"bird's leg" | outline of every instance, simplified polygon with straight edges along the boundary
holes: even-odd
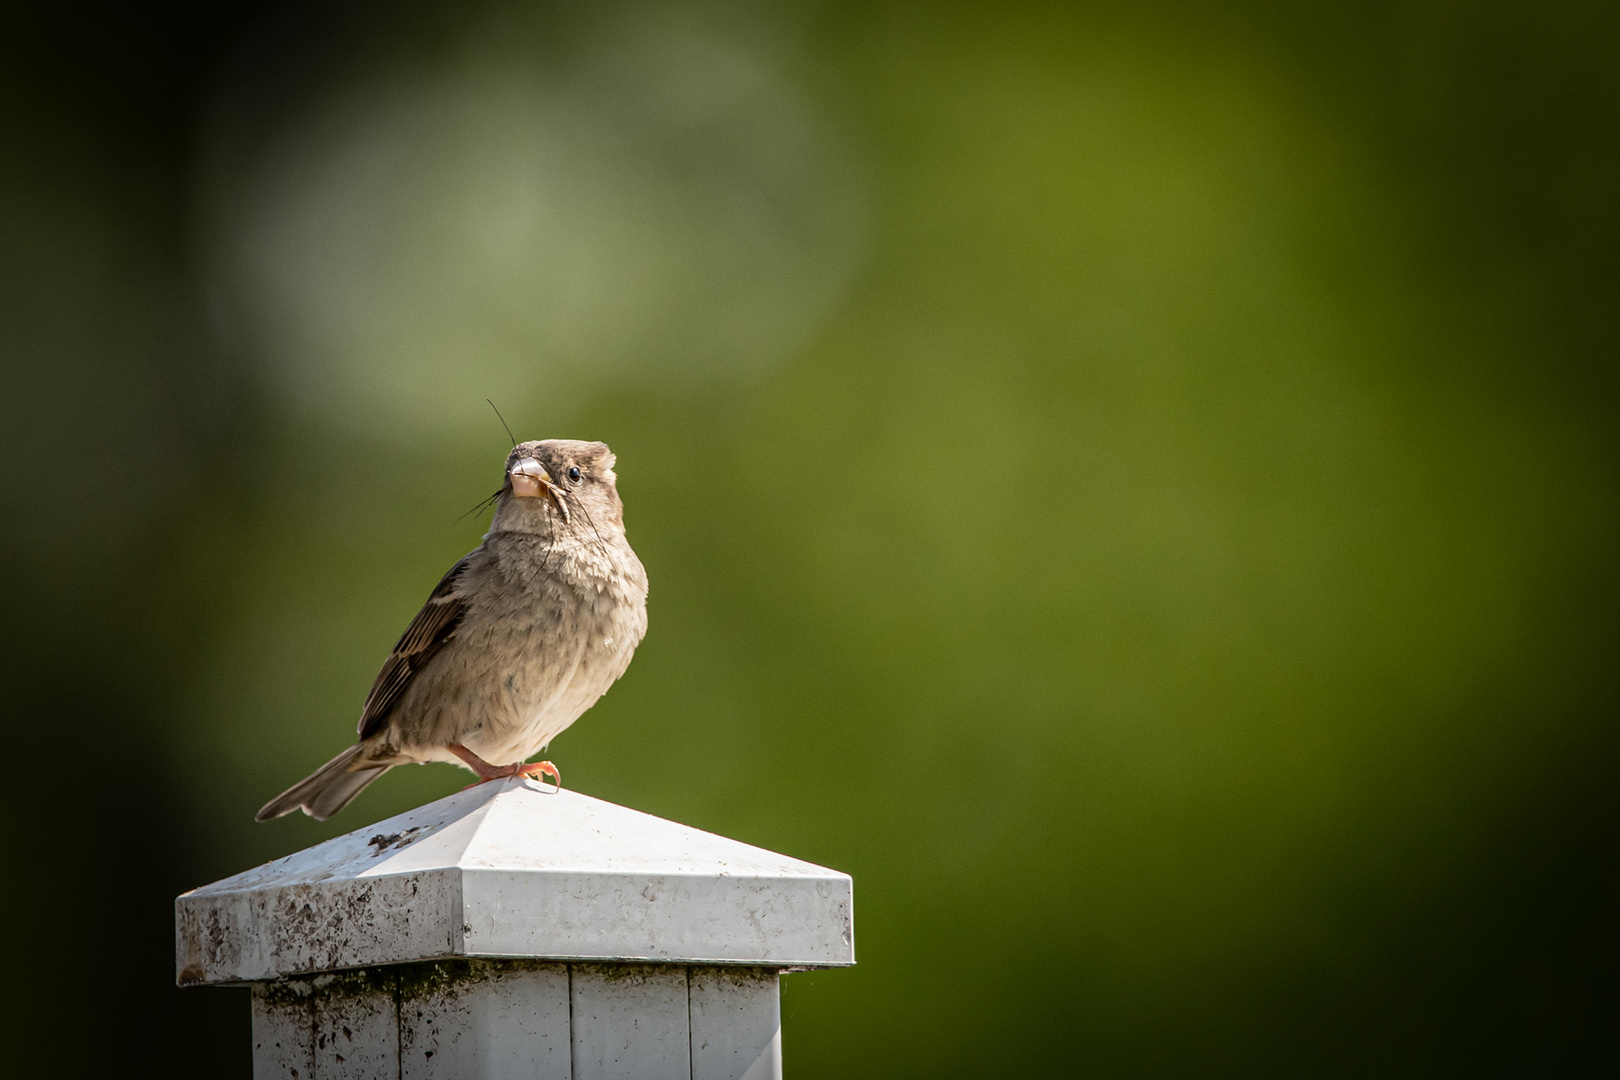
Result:
[[[530,764],[520,762],[504,766],[491,765],[462,744],[451,742],[447,748],[480,776],[480,780],[469,788],[485,782],[517,776],[527,778],[538,779],[549,775],[556,786],[561,788],[560,773],[551,762],[546,761]]]

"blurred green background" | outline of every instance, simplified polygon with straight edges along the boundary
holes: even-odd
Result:
[[[605,439],[617,452],[630,536],[651,575],[650,632],[626,678],[551,750],[572,788],[853,873],[860,966],[785,980],[786,1062],[792,1076],[1610,1076],[1620,1069],[1617,672],[1620,19],[1611,4],[1316,4],[282,4],[63,4],[11,16],[0,47],[0,501],[3,506],[6,888],[5,1045],[25,1073],[247,1075],[246,996],[172,988],[173,895],[457,789],[467,776],[444,766],[396,770],[333,822],[252,823],[257,806],[345,745],[377,665],[445,567],[477,543],[485,521],[456,517],[496,487],[507,441],[484,398],[497,402],[519,436]]]

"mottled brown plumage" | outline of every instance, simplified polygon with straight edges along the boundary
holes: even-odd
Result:
[[[625,535],[612,452],[602,443],[555,440],[519,444],[510,452],[489,531],[481,544],[444,575],[383,665],[364,704],[358,726],[359,742],[258,811],[259,821],[300,809],[321,821],[334,814],[392,765],[439,760],[466,765],[485,778],[553,767],[520,766],[598,700],[625,670],[646,629],[646,576]]]

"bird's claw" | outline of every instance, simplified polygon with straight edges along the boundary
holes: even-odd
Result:
[[[554,764],[548,761],[529,764],[521,763],[491,769],[489,775],[482,775],[480,779],[462,789],[467,790],[491,781],[515,777],[539,780],[550,777],[555,790],[561,790],[560,772]]]
[[[518,775],[528,779],[543,780],[546,776],[550,777],[557,790],[561,790],[560,772],[550,761],[542,761],[537,763],[522,765],[518,771]]]

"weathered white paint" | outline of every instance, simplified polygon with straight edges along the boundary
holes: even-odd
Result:
[[[183,984],[246,982],[305,973],[459,956],[823,967],[853,964],[852,882],[847,875],[568,791],[553,793],[535,782],[514,779],[480,786],[182,895],[176,904],[178,980]]]
[[[573,1068],[575,1080],[687,1080],[691,1075],[686,971],[683,967],[650,965],[574,965],[572,975]]]
[[[459,1078],[781,1080],[782,1050],[778,978],[781,968],[842,966],[854,963],[850,877],[570,792],[554,793],[526,780],[481,786],[186,894],[176,901],[177,968],[180,985],[252,983],[255,1077],[307,1080],[385,1076],[409,1080]]]
[[[369,973],[318,976],[314,981],[316,989],[313,1021],[316,1076],[319,1080],[373,1080],[398,1073],[398,1052],[400,1040],[397,1009],[392,994],[371,988]],[[344,984],[358,982],[363,986],[359,992],[348,992]],[[332,980],[334,985],[322,986],[323,980]]]
[[[770,969],[637,964],[556,964],[506,960],[463,960],[401,965],[360,972],[299,977],[253,984],[254,1076],[304,1080],[380,1076],[414,1080],[477,1078],[484,1080],[636,1080],[640,1078],[707,1080],[781,1080],[781,1033],[777,972]]]
[[[452,977],[400,981],[398,1006],[400,1027],[399,1076],[404,1080],[570,1080],[572,1055],[570,1025],[569,972],[565,965],[471,961],[450,972]]]
[[[253,999],[254,1077],[332,1080],[355,1080],[398,1073],[399,1023],[391,980],[364,972],[320,975],[302,980],[257,987]]]
[[[782,1073],[782,1053],[779,976],[775,971],[742,968],[696,967],[689,969],[690,1034],[693,1076],[702,1080],[780,1080]]]
[[[271,990],[264,986],[255,988],[252,998],[253,1073],[256,1080],[307,1080],[315,1075],[314,1026],[306,983],[298,982]]]

